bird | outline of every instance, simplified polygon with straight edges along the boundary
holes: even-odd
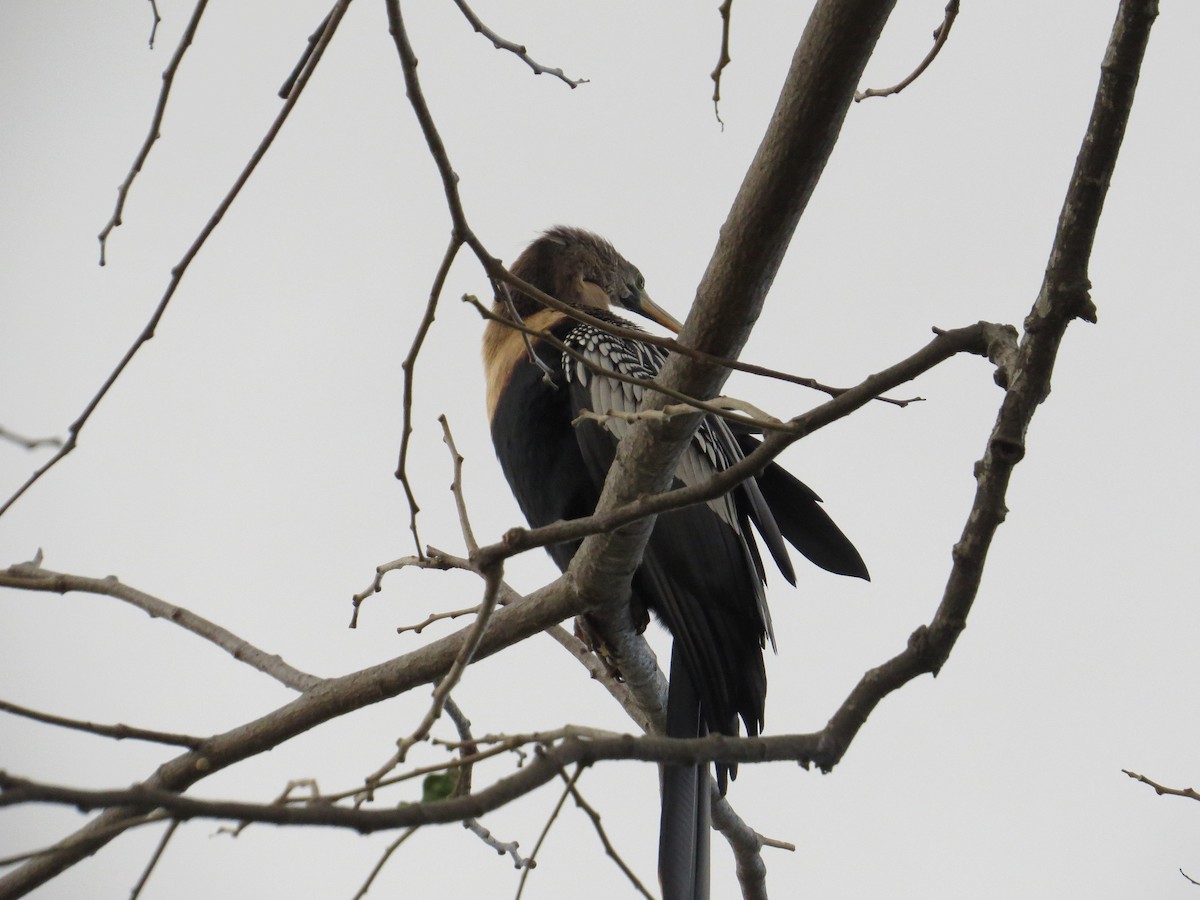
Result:
[[[766,570],[751,528],[755,529],[786,581],[797,583],[785,542],[827,571],[870,580],[859,552],[822,508],[818,495],[774,461],[718,499],[659,514],[632,580],[630,605],[634,626],[644,629],[648,609],[673,636],[666,715],[667,736],[698,737],[713,732],[729,735],[759,735],[763,726],[767,684],[763,655],[767,641],[776,644],[765,594]],[[499,285],[483,339],[488,419],[498,462],[525,517],[533,528],[593,514],[620,438],[632,427],[628,418],[606,413],[637,413],[646,404],[647,387],[606,376],[611,371],[648,383],[657,376],[668,354],[660,346],[610,332],[546,306],[524,292]],[[542,233],[512,262],[510,274],[602,323],[642,331],[615,310],[637,314],[678,334],[683,326],[649,298],[642,273],[603,238],[579,227],[555,226]],[[704,900],[709,884],[710,781],[707,766],[663,766],[658,869],[664,900]],[[753,451],[761,439],[749,428],[709,414],[700,422],[676,469],[675,486],[702,483]],[[564,572],[581,543],[577,541],[548,546],[550,557]],[[736,768],[717,764],[715,774],[722,795]],[[512,327],[515,319],[536,334],[530,338]],[[577,421],[585,409],[601,415]]]

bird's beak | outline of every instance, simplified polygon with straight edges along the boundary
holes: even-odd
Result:
[[[676,334],[681,332],[683,325],[668,312],[653,302],[646,294],[641,293],[638,311],[644,316],[654,321]]]

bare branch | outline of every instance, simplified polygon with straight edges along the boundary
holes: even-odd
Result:
[[[151,50],[153,49],[158,26],[162,20],[158,10],[156,0],[149,0],[151,7],[153,19],[152,23],[152,27],[148,41],[148,45]]]
[[[352,596],[352,617],[348,627],[356,629],[361,605],[366,599],[382,589],[382,580],[387,573],[406,568],[441,570],[459,568],[474,572],[478,571],[473,565],[465,561],[454,563],[447,562],[448,557],[438,554],[431,557],[427,548],[425,556],[406,556],[377,566],[371,583],[368,587]]]
[[[721,78],[725,69],[731,61],[729,49],[730,37],[732,0],[723,0],[718,10],[722,22],[720,51],[717,64],[710,76],[714,84],[712,99],[715,116],[723,131],[724,124],[719,112]]]
[[[1139,774],[1127,769],[1120,770],[1129,777],[1154,789],[1157,795],[1161,796],[1165,795],[1178,796],[1194,800],[1200,800],[1200,793],[1191,788],[1180,789],[1167,787],[1156,782],[1143,775]]]
[[[459,735],[461,743],[459,747],[461,767],[458,772],[458,778],[455,787],[455,796],[466,796],[471,792],[474,760],[471,758],[477,754],[477,746],[472,734],[470,721],[452,698],[447,697],[444,710],[454,723]],[[469,819],[462,822],[463,826],[474,834],[501,855],[508,855],[512,858],[515,868],[526,869],[537,864],[532,859],[522,857],[519,852],[519,841],[504,842],[498,839],[476,819]]]
[[[106,245],[109,234],[122,223],[123,211],[129,190],[145,163],[154,144],[161,135],[161,126],[174,78],[185,54],[192,41],[209,0],[198,0],[174,54],[162,76],[162,84],[148,134],[125,179],[118,189],[116,204],[112,215],[98,236],[100,247],[99,265],[106,266]],[[149,43],[152,49],[160,18],[155,1],[150,0],[154,18]]]
[[[325,31],[328,25],[332,11],[324,16],[321,22],[307,40],[307,45],[296,65],[277,93],[280,98],[285,100],[291,96],[300,75],[305,68],[321,36]]]
[[[451,238],[433,283],[423,316],[418,326],[408,353],[402,364],[404,378],[402,415],[403,427],[399,458],[395,475],[404,488],[410,511],[410,527],[419,556],[423,554],[423,546],[420,540],[417,524],[418,504],[407,474],[407,462],[412,432],[412,410],[415,369],[417,358],[435,318],[436,310],[445,281],[462,242],[456,233]]]
[[[360,900],[365,897],[374,881],[394,852],[418,830],[415,826],[403,831],[386,849],[354,896],[352,900]]]
[[[432,774],[445,774],[455,771],[459,772],[459,786],[456,793],[466,793],[462,785],[469,785],[473,764],[509,752],[519,752],[524,740],[517,738],[509,738],[484,751],[468,750],[472,742],[453,742],[434,738],[431,743],[450,748],[459,749],[462,754],[456,758],[406,771],[394,776],[382,778],[368,790],[359,785],[351,789],[312,798],[326,804],[331,804],[352,798],[359,807],[369,799],[369,794],[401,783]],[[287,802],[297,802],[290,798]]]
[[[135,900],[139,897],[155,867],[161,858],[169,842],[180,824],[178,820],[172,820],[168,825],[138,881],[131,891],[130,900]]]
[[[537,856],[547,837],[553,825],[557,820],[569,795],[574,780],[578,778],[583,771],[580,767],[570,779],[565,779],[567,782],[539,835],[529,859],[529,864],[521,874],[514,900],[519,900],[521,898],[531,870],[537,866]]]
[[[464,458],[458,451],[453,438],[447,417],[443,414],[438,417],[443,429],[443,437],[451,454],[453,469],[453,478],[451,488],[455,501],[465,545],[469,554],[478,551],[478,545],[471,526],[462,487],[462,469]]]
[[[567,784],[567,789],[577,805],[589,818],[607,854],[614,862],[630,882],[636,891],[648,900],[655,900],[613,846],[602,824],[600,815],[584,798],[578,789],[577,783],[583,771],[582,767],[577,767],[574,775],[567,779],[565,772],[561,773],[564,780]]]
[[[899,93],[919,77],[928,67],[940,52],[948,39],[951,28],[959,12],[960,0],[949,0],[945,10],[944,20],[933,32],[934,44],[926,56],[913,72],[900,82],[890,87],[882,89],[868,89],[864,91],[856,92],[854,99],[856,103],[870,97],[882,97]]]
[[[565,76],[561,68],[549,68],[538,63],[529,56],[525,46],[506,40],[487,27],[464,0],[454,0],[455,4],[460,10],[476,32],[488,39],[496,49],[507,51],[515,55],[529,66],[535,74],[549,74],[559,79],[573,89],[581,84],[588,83],[588,79],[580,79],[574,80]]]
[[[31,438],[24,436],[0,426],[0,438],[23,447],[29,451],[44,446],[62,446],[63,440],[56,436],[37,438]]]
[[[195,748],[201,745],[205,739],[197,736],[164,732],[133,727],[122,724],[108,725],[67,718],[41,712],[0,699],[0,711],[48,724],[89,733],[118,740],[129,739]]]
[[[106,808],[126,816],[133,812],[163,812],[180,819],[204,818],[292,825],[341,827],[367,832],[422,825],[458,822],[490,812],[558,777],[562,769],[575,765],[590,766],[603,761],[639,761],[689,765],[715,761],[742,764],[787,761],[807,767],[819,758],[823,733],[762,736],[751,738],[711,734],[703,738],[683,739],[652,735],[613,734],[595,729],[569,727],[548,733],[507,737],[497,750],[528,744],[536,749],[529,761],[515,772],[472,794],[382,809],[368,809],[335,805],[331,796],[320,795],[300,801],[290,797],[268,803],[202,799],[146,783],[123,789],[93,790],[41,783],[0,771],[0,808],[38,802],[69,805],[85,810]]]
[[[459,748],[460,760],[463,764],[456,787],[456,793],[462,795],[470,792],[473,772],[473,763],[467,759],[478,751],[471,729],[471,722],[453,699],[448,697],[445,706],[446,713],[454,724],[462,743]]]
[[[480,606],[477,605],[461,609],[429,614],[423,621],[414,625],[398,626],[396,630],[398,635],[408,632],[421,634],[424,629],[437,621],[450,620],[479,612]]]
[[[334,805],[325,795],[303,804],[273,802],[260,804],[235,801],[202,799],[143,783],[125,789],[93,790],[46,784],[0,772],[0,808],[36,802],[69,805],[85,810],[106,808],[124,813],[162,811],[180,819],[201,818],[294,825],[344,827],[365,833],[412,826],[449,823],[482,816],[558,777],[561,769],[578,764],[586,767],[605,760],[644,761],[686,765],[712,761],[743,764],[782,761],[810,765],[820,752],[821,734],[770,736],[751,738],[714,734],[694,739],[669,738],[659,735],[611,735],[592,729],[563,729],[547,735],[526,735],[507,739],[506,749],[518,742],[532,743],[536,751],[528,762],[513,773],[472,794],[390,808],[372,809]]]
[[[187,630],[222,648],[236,659],[270,676],[289,688],[299,691],[311,689],[321,683],[322,679],[294,668],[277,655],[269,654],[218,625],[196,614],[120,582],[115,577],[97,578],[66,574],[45,569],[37,561],[13,565],[0,572],[0,587],[64,594],[73,591],[114,597],[135,606],[154,618],[162,618]]]
[[[454,240],[469,245],[491,275],[490,264],[503,270],[502,265],[489,254],[472,231],[467,221],[458,188],[459,179],[450,162],[448,153],[435,124],[421,88],[417,69],[418,61],[406,30],[398,0],[386,0],[389,28],[399,56],[407,95],[441,180],[452,222],[452,232]]]
[[[489,830],[481,824],[477,818],[471,818],[463,821],[463,827],[472,833],[500,855],[509,855],[512,859],[514,868],[527,870],[537,864],[530,859],[522,857],[519,852],[519,842],[515,841],[504,842],[500,840]]]

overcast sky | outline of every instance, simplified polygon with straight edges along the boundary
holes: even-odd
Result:
[[[1194,86],[1200,8],[1186,0],[1164,0],[1091,265],[1099,324],[1070,326],[1050,396],[1034,420],[969,626],[939,678],[922,678],[885,700],[829,777],[784,764],[743,768],[729,798],[755,829],[798,846],[765,854],[776,897],[1195,897],[1180,868],[1200,880],[1200,804],[1156,795],[1120,773],[1127,767],[1179,788],[1199,781],[1197,543],[1195,288],[1200,141]],[[198,613],[316,675],[343,674],[398,655],[461,624],[397,636],[395,627],[477,602],[481,586],[469,575],[394,573],[349,631],[350,595],[368,585],[376,565],[413,551],[402,489],[392,477],[401,429],[401,367],[450,231],[441,188],[408,104],[381,3],[355,3],[272,151],[190,270],[157,332],[96,412],[74,452],[0,520],[0,566],[44,553],[47,568],[120,580]],[[182,255],[257,144],[281,103],[276,96],[327,3],[212,4],[177,77],[163,129],[99,268],[97,236],[148,127],[161,80],[191,5],[158,0],[164,20],[151,51],[149,4],[5,2],[0,16],[0,426],[32,436],[63,434],[145,323]],[[937,327],[1023,320],[1039,287],[1059,207],[1089,113],[1116,2],[966,3],[942,56],[902,95],[855,105],[743,358],[848,385],[916,351]],[[477,2],[476,12],[543,63],[591,80],[575,90],[496,51],[446,1],[406,5],[425,92],[458,173],[469,220],[491,252],[509,261],[543,228],[561,222],[600,231],[643,270],[653,298],[683,319],[802,30],[808,4],[736,4],[719,127],[709,97],[721,30],[715,4],[562,3]],[[1000,395],[985,361],[964,357],[894,393],[927,399],[903,409],[876,403],[790,449],[782,461],[816,489],[867,560],[874,581],[862,584],[801,565],[798,590],[774,578],[770,593],[780,654],[769,659],[768,733],[818,730],[864,671],[895,654],[938,604]],[[193,636],[108,598],[0,592],[0,697],[58,715],[202,734],[223,731],[289,701],[289,692]],[[488,289],[478,265],[461,255],[419,365],[412,463],[424,542],[461,552],[437,414],[446,413],[465,461],[465,487],[479,537],[490,541],[521,520],[494,459],[485,421],[477,314],[458,298]],[[234,839],[199,821],[179,830],[143,897],[351,897],[392,837],[252,827]],[[629,731],[634,726],[558,645],[539,637],[471,668],[455,695],[479,733],[553,728],[568,722]],[[325,791],[349,789],[383,762],[429,704],[425,689],[350,716],[199,784],[196,795],[267,802],[291,779],[316,778]],[[172,750],[69,733],[0,713],[0,768],[21,776],[88,787],[122,787],[147,776]],[[370,896],[512,897],[518,873],[473,836],[450,825],[418,832],[390,861]],[[584,773],[579,786],[640,878],[655,886],[656,774],[650,765],[611,762]],[[541,853],[527,898],[631,896],[581,812],[567,807]],[[131,831],[35,894],[47,898],[127,896],[159,838],[158,826]],[[893,15],[863,87],[897,82],[925,55],[944,0],[909,0]],[[0,812],[0,857],[46,845],[85,821],[67,808]],[[529,853],[559,791],[550,786],[483,821]],[[726,390],[782,417],[821,402],[802,388],[735,376]],[[7,496],[48,454],[0,442],[0,494]],[[528,592],[557,574],[542,553],[510,562],[508,582]],[[734,896],[732,859],[716,838],[713,896]],[[512,770],[507,759],[476,773],[476,785]]]

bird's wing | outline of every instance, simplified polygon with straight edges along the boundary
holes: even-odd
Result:
[[[739,715],[752,735],[760,728],[766,687],[760,648],[771,627],[756,552],[735,496],[727,494],[701,504],[660,514],[634,582],[635,599],[657,613],[679,644],[682,656],[697,685],[709,729],[735,734]],[[561,360],[574,415],[586,409],[605,417],[576,424],[576,437],[590,477],[601,486],[613,461],[617,443],[633,425],[627,417],[645,410],[645,387],[601,375],[566,353]],[[651,381],[658,373],[666,356],[655,346],[619,338],[588,325],[575,324],[565,333],[564,342],[595,367]],[[742,457],[739,446],[720,421],[703,420],[677,466],[676,477],[683,485],[701,484]],[[771,522],[770,509],[759,495],[761,521]]]

